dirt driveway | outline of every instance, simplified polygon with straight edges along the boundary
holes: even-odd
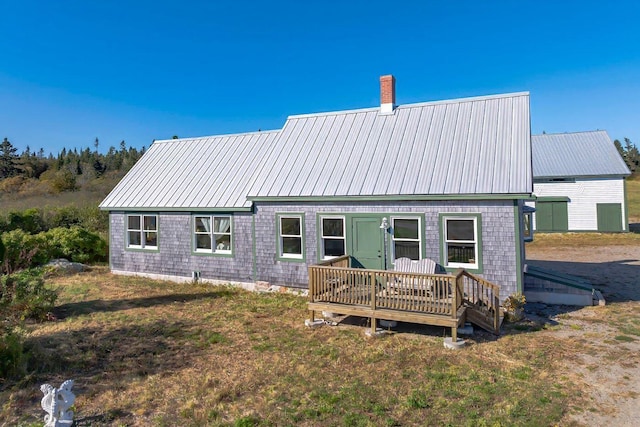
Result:
[[[640,426],[640,246],[608,246],[604,247],[551,247],[527,248],[528,264],[587,278],[597,289],[601,290],[607,302],[606,307],[590,307],[580,308],[547,306],[533,304],[526,315],[538,319],[547,319],[552,326],[545,333],[561,338],[566,344],[576,348],[575,355],[566,360],[564,373],[581,385],[586,404],[576,405],[565,423],[593,426]]]

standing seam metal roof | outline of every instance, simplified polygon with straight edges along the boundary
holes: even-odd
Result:
[[[397,106],[392,114],[381,114],[378,107],[365,109],[290,116],[281,130],[209,137],[156,141],[100,205],[104,209],[219,209],[250,208],[252,197],[406,196],[418,195],[530,194],[533,190],[529,106],[529,94],[525,92]]]
[[[587,131],[581,132],[558,134],[545,134],[532,136],[533,169],[534,178],[572,177],[605,175],[610,176],[625,176],[631,174],[606,131]]]

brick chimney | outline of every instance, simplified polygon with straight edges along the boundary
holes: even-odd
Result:
[[[386,75],[380,77],[380,90],[381,100],[380,113],[385,114],[393,114],[395,106],[395,79],[393,75]]]

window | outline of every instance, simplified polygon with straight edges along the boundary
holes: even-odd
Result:
[[[144,249],[157,249],[158,245],[158,215],[147,215],[142,214],[138,215],[127,215],[127,248]]]
[[[477,216],[468,217],[459,216],[461,217],[446,216],[443,218],[444,232],[444,252],[446,259],[446,266],[455,268],[459,267],[476,269],[480,268],[479,256],[478,231],[479,215]]]
[[[533,212],[535,212],[535,209],[529,206],[525,205],[523,208],[523,237],[524,241],[533,241],[533,226],[532,228],[533,220]]]
[[[194,216],[194,246],[195,252],[222,254],[231,254],[232,233],[231,222],[231,216],[209,215],[211,216]]]
[[[421,259],[420,221],[419,218],[392,218],[392,235],[394,259],[405,257],[415,260]]]
[[[303,259],[303,237],[302,215],[279,215],[278,220],[279,250],[279,257],[284,258]]]
[[[345,255],[346,251],[345,236],[345,231],[344,226],[345,222],[343,217],[322,217],[321,222],[322,259],[328,259]]]

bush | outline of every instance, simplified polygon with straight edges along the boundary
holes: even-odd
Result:
[[[76,175],[66,169],[64,169],[59,171],[54,175],[52,183],[52,187],[54,191],[58,193],[66,191],[74,191],[78,189],[76,181]]]
[[[2,309],[4,321],[14,322],[18,320],[32,319],[40,321],[46,319],[46,315],[53,309],[57,296],[56,292],[45,287],[42,269],[30,269],[9,275],[2,276],[0,279],[0,306]]]
[[[0,325],[0,380],[12,377],[17,377],[23,374],[27,358],[23,348],[23,338],[15,329],[5,325]]]
[[[82,228],[78,227],[65,228],[59,227],[50,230],[44,234],[49,248],[50,259],[55,258],[66,258],[73,262],[88,263],[103,261],[106,259],[107,247],[106,243],[101,237]]]
[[[50,258],[49,249],[43,232],[36,235],[29,234],[20,229],[16,229],[3,234],[1,237],[5,248],[5,257],[2,266],[2,271],[8,274],[12,273],[18,270],[28,268],[46,263]]]

